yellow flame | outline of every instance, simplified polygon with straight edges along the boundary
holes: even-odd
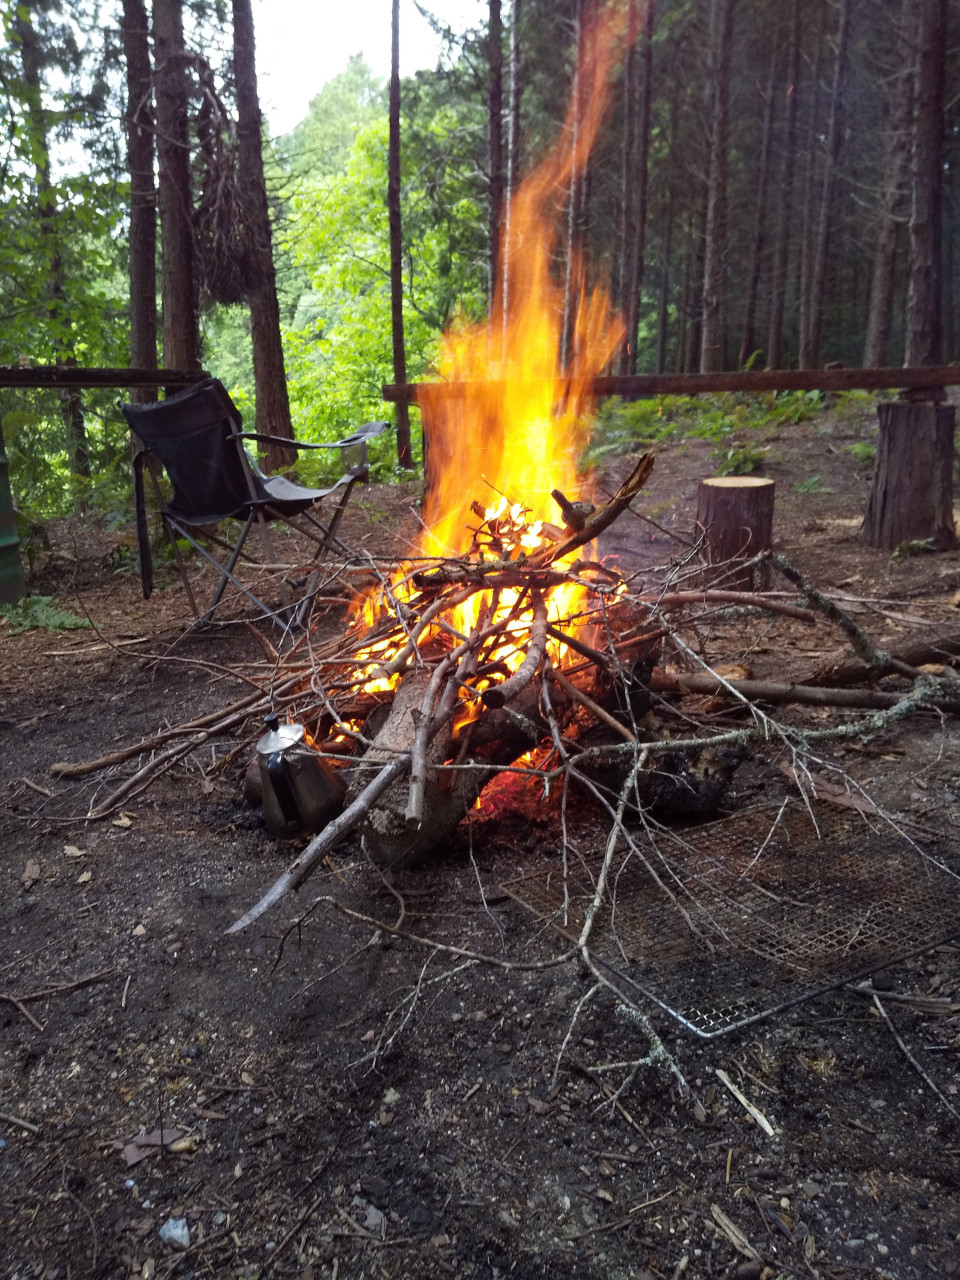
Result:
[[[563,518],[550,492],[557,488],[573,499],[589,497],[590,482],[578,472],[585,444],[588,381],[605,369],[623,339],[623,326],[603,288],[587,289],[584,267],[572,245],[565,246],[573,283],[556,280],[553,265],[559,256],[557,208],[586,164],[605,110],[608,80],[627,40],[628,6],[614,0],[600,7],[584,32],[574,94],[560,141],[518,190],[510,204],[502,246],[502,260],[490,318],[483,324],[458,326],[445,335],[438,364],[439,382],[421,389],[419,399],[424,431],[426,483],[421,550],[425,556],[476,555],[515,561],[550,544],[544,525],[559,525]],[[547,603],[550,622],[567,622],[584,609],[584,588],[572,583],[552,588]],[[487,593],[478,593],[449,613],[445,620],[464,635],[473,631]],[[529,613],[510,624],[513,646],[501,646],[492,658],[513,668],[523,660],[515,641],[529,634]],[[382,589],[357,602],[354,613],[358,626],[373,627],[384,604]],[[505,618],[518,603],[519,593],[505,589],[500,595],[498,616]],[[400,569],[391,590],[402,599],[411,595],[406,569]],[[479,509],[487,532],[487,545],[477,548],[475,541]],[[560,352],[570,353],[562,368]]]

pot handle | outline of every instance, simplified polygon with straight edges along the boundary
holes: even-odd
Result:
[[[277,751],[266,758],[266,769],[283,817],[288,826],[299,828],[302,824],[301,818],[292,787],[287,775],[283,753]]]

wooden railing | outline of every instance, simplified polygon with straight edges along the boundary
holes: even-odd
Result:
[[[165,369],[123,368],[86,368],[69,365],[43,365],[39,366],[0,366],[0,388],[41,388],[66,389],[151,387],[184,388],[207,378],[211,375],[204,370],[189,371]]]
[[[703,374],[667,374],[624,377],[595,377],[588,380],[587,393],[597,399],[618,395],[626,399],[650,398],[669,395],[689,396],[713,392],[834,391],[894,389],[904,391],[918,391],[960,384],[960,366],[938,366],[934,367],[854,368],[744,371]],[[444,394],[452,397],[468,397],[472,389],[470,383],[425,384],[386,384],[382,389],[383,399],[396,403],[417,403],[420,386],[443,387]]]

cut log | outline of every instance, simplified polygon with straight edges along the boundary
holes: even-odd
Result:
[[[721,582],[729,590],[758,590],[767,587],[769,571],[766,565],[742,569],[731,566],[730,562],[747,559],[771,548],[774,505],[775,482],[769,478],[746,476],[720,476],[701,480],[698,493],[697,526],[706,535],[702,555],[709,567],[704,578],[710,582]]]
[[[952,506],[952,475],[954,452],[955,406],[927,401],[897,401],[878,405],[879,431],[875,474],[862,530],[863,540],[870,546],[889,551],[912,542],[928,542],[937,550],[954,549],[957,545]]]

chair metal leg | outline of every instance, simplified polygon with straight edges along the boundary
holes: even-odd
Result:
[[[230,567],[226,567],[213,556],[182,526],[171,520],[170,523],[195,549],[202,556],[217,570],[222,577],[214,599],[200,621],[208,622],[224,592],[228,580],[244,595],[253,602],[266,617],[273,618],[277,617],[278,611],[271,609],[233,574],[232,569],[237,559],[248,529],[242,534]],[[252,520],[252,516],[247,523],[248,527]]]
[[[147,470],[151,480],[158,509],[160,513],[164,529],[172,548],[177,566],[180,579],[186,593],[190,606],[195,618],[199,621],[200,615],[192,588],[188,578],[185,565],[173,531],[176,527],[163,512],[163,499],[158,480],[152,468],[148,466]]]

